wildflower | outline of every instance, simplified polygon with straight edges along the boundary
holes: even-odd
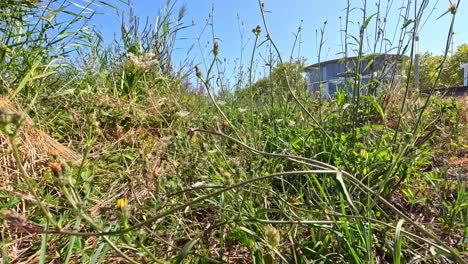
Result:
[[[191,141],[192,143],[196,143],[200,142],[200,138],[196,136],[192,136],[194,137],[191,137]]]
[[[219,119],[219,117],[217,116],[213,116],[213,120],[216,121],[220,120]]]
[[[360,153],[359,151],[360,155],[360,156],[365,157],[366,157],[367,152],[366,151],[365,149],[360,149]]]
[[[224,126],[229,126],[229,121],[228,120],[224,120],[223,123]]]
[[[181,117],[185,117],[189,115],[190,113],[190,112],[183,110],[180,111],[175,114]]]
[[[152,58],[156,55],[154,55],[154,53],[149,52],[145,54],[141,57],[138,57],[133,53],[130,52],[126,54],[129,63],[139,69],[143,70],[147,70],[158,63],[159,62],[155,59]]]
[[[291,199],[291,204],[296,205],[300,204],[299,203],[299,197],[295,196],[292,196]]]
[[[92,124],[93,128],[98,129],[100,125],[101,124],[97,121],[96,121],[92,122]]]
[[[145,53],[143,58],[148,61],[148,60],[152,60],[155,56],[155,54],[151,52],[147,52],[149,53]]]
[[[128,203],[127,200],[128,199],[123,198],[119,198],[116,202],[116,207],[120,209],[122,209],[126,207]]]
[[[456,3],[451,3],[448,9],[449,12],[450,10],[451,14],[455,14],[456,13],[456,9],[457,7]]]
[[[213,47],[213,53],[216,57],[218,55],[219,51],[219,45],[218,41],[215,41]]]
[[[60,163],[56,162],[50,162],[49,161],[48,166],[51,170],[54,176],[58,178],[59,177],[62,175],[62,167]]]
[[[198,188],[203,186],[204,185],[206,184],[203,182],[197,182],[193,184],[189,187],[192,188]]]
[[[280,241],[280,234],[278,230],[274,227],[271,225],[267,225],[265,231],[265,237],[266,241],[272,248],[276,248],[279,245]]]

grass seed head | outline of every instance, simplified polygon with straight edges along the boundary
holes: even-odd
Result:
[[[197,64],[195,67],[196,76],[199,78],[202,78],[202,73]]]

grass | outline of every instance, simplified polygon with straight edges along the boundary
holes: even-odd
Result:
[[[141,29],[132,12],[123,20],[122,39],[109,48],[103,47],[100,32],[74,31],[86,13],[70,12],[70,7],[51,0],[46,9],[28,1],[20,5],[8,1],[0,5],[3,13],[17,16],[0,16],[2,46],[0,68],[2,99],[0,120],[2,153],[0,195],[2,263],[225,263],[463,263],[467,262],[468,213],[466,189],[466,99],[454,100],[414,93],[407,82],[396,89],[376,79],[364,84],[360,72],[353,72],[347,84],[353,93],[340,92],[329,101],[308,94],[301,60],[283,60],[268,29],[263,3],[259,2],[263,24],[253,30],[256,48],[267,43],[273,48],[265,57],[277,59],[269,77],[256,81],[251,78],[257,55],[255,48],[242,80],[249,80],[245,86],[230,90],[219,89],[217,80],[222,79],[219,43],[214,42],[204,70],[199,66],[188,74],[178,74],[170,62],[177,33],[185,28],[181,23],[186,10],[169,0],[161,10],[155,30]],[[372,60],[385,36],[366,39],[367,32],[382,26],[377,18],[364,12],[358,37],[351,37],[346,20],[344,44],[359,47],[359,61]],[[412,46],[417,25],[403,26],[400,41],[390,48],[412,57]],[[409,80],[412,76],[412,59],[402,65]],[[402,16],[409,22],[411,2],[402,6]],[[47,144],[37,145],[35,134],[47,136]],[[423,5],[414,7],[420,17],[426,11]],[[385,8],[379,4],[378,16],[385,16]],[[453,30],[453,22],[447,26],[449,39]],[[50,42],[44,32],[57,35]],[[373,95],[362,91],[383,90]],[[77,47],[73,57],[68,48]],[[363,1],[363,10],[371,2]],[[61,148],[49,148],[58,142]],[[344,57],[351,51],[345,48]]]

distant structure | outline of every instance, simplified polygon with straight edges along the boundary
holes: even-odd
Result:
[[[324,98],[329,98],[335,95],[336,92],[344,89],[348,92],[352,91],[351,85],[347,84],[349,80],[354,80],[356,66],[358,65],[358,57],[350,57],[346,59],[339,59],[331,60],[310,65],[304,68],[308,76],[308,89],[310,93],[320,94]],[[363,85],[367,83],[372,79],[388,83],[393,81],[393,88],[400,84],[400,82],[406,78],[403,74],[403,68],[401,64],[404,60],[408,60],[408,56],[389,54],[377,54],[373,56],[367,56],[359,62],[360,66],[361,84]],[[364,89],[361,94],[365,92]]]
[[[461,66],[464,70],[464,86],[468,86],[468,63],[463,63],[465,64],[461,64]]]

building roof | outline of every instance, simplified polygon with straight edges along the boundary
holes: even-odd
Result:
[[[340,59],[335,59],[327,61],[316,63],[305,67],[304,70],[307,71],[313,68],[317,68],[317,67],[331,64],[335,64],[339,62],[344,61],[344,58],[338,58]],[[409,58],[409,57],[405,55],[393,54],[377,54],[375,55],[379,58],[394,58],[398,59],[405,58]],[[345,60],[349,61],[347,62],[357,60],[358,57],[356,56],[352,56],[354,57],[349,57]],[[366,55],[364,56],[369,56],[367,55]]]

